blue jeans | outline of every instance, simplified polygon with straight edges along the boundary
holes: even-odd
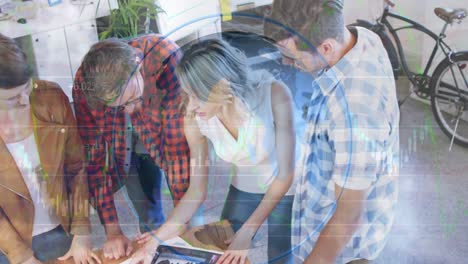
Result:
[[[54,260],[66,254],[70,248],[73,238],[73,236],[66,233],[61,225],[56,228],[50,231],[33,237],[32,242],[32,249],[36,258],[42,262]],[[0,264],[9,264],[7,257],[0,251]]]
[[[158,228],[161,224],[165,222],[165,218],[163,212],[161,197],[162,180],[163,176],[162,172],[152,159],[149,154],[140,154],[132,153],[132,158],[130,171],[125,185],[130,198],[138,215],[141,232],[147,232]]]
[[[294,196],[284,196],[271,213],[268,218],[268,255],[269,263],[292,263],[291,252],[291,227],[292,207]],[[227,197],[222,213],[221,219],[229,220],[236,233],[256,209],[264,197],[264,194],[260,194],[244,192],[231,185]]]

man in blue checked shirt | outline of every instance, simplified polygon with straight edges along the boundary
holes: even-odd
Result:
[[[304,170],[297,189],[293,206],[292,243],[295,263],[367,263],[377,257],[384,247],[393,223],[397,198],[397,187],[399,154],[399,111],[392,69],[386,52],[378,36],[363,28],[345,28],[343,16],[343,2],[336,0],[295,0],[291,1],[275,0],[273,6],[272,20],[278,23],[266,23],[266,35],[276,40],[283,55],[283,62],[312,75],[315,79],[310,85],[305,107],[297,107],[304,110],[304,116],[307,126],[303,143],[306,149]]]

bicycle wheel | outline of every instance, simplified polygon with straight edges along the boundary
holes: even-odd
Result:
[[[431,103],[433,113],[438,124],[446,135],[455,143],[464,147],[468,147],[468,61],[468,52],[461,52],[451,56],[451,61],[446,59],[439,64],[434,72],[431,82]]]

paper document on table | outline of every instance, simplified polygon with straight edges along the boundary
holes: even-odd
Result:
[[[172,246],[183,247],[191,247],[192,249],[192,246],[180,237],[178,236],[171,239],[165,241],[161,244]]]
[[[213,253],[222,254],[222,252],[210,250],[206,250],[201,248],[191,246],[190,244],[180,237],[179,238],[178,236],[171,239],[167,240],[162,243],[164,245],[182,248],[193,249],[208,252]],[[121,264],[131,264],[132,262],[131,256],[130,258],[122,262],[119,263]]]
[[[192,248],[189,243],[188,243],[184,240],[181,238],[177,236],[169,240],[163,242],[162,244],[172,246],[183,247]],[[131,264],[131,258],[128,259],[122,262],[119,263],[121,264]]]
[[[164,245],[166,245],[176,247],[180,247],[198,250],[200,250],[213,253],[222,253],[220,254],[224,253],[219,251],[213,250],[209,250],[198,247],[191,246],[190,244],[180,237],[176,237],[161,243]]]

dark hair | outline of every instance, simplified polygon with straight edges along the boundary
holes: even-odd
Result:
[[[315,47],[323,43],[323,41],[329,38],[342,42],[344,34],[343,0],[275,0],[273,4],[273,9],[270,19],[297,32]],[[294,37],[294,34],[282,27],[269,22],[265,22],[265,35],[277,41],[285,39],[289,37]],[[315,49],[300,40],[299,48],[303,50],[313,50]]]
[[[17,43],[12,39],[0,34],[0,88],[7,89],[14,88],[18,86],[22,85],[26,83],[31,79],[32,75],[32,71],[28,64],[26,55]]]
[[[125,83],[129,80],[138,63],[136,60],[137,51],[126,43],[117,39],[109,39],[97,43],[93,45],[82,61],[81,69],[84,81],[82,85],[83,91],[86,97],[88,104],[93,108],[100,104],[104,103],[113,102],[121,93]]]

